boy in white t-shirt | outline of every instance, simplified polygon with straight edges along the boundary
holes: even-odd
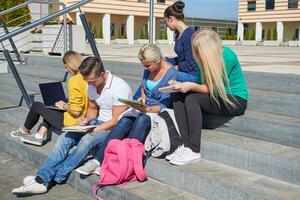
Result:
[[[105,71],[100,60],[93,57],[89,57],[84,60],[79,68],[79,70],[88,84],[89,106],[85,118],[79,119],[81,125],[85,125],[93,119],[97,119],[98,126],[88,133],[77,133],[65,132],[58,138],[56,146],[52,151],[43,165],[38,171],[35,176],[27,176],[23,181],[24,186],[19,188],[13,189],[12,193],[19,196],[46,193],[51,182],[53,179],[56,183],[60,183],[64,182],[72,170],[76,167],[85,159],[89,152],[97,147],[103,142],[109,132],[108,130],[114,127],[117,123],[119,116],[128,108],[125,104],[118,101],[118,98],[123,98],[128,99],[132,98],[132,93],[128,84],[120,78],[113,75],[108,71]],[[69,151],[76,145],[78,146],[69,155]]]

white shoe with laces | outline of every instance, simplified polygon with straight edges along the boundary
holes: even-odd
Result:
[[[183,149],[184,151],[184,145],[181,145],[177,147],[177,148],[173,153],[166,156],[165,159],[169,161],[170,160],[174,158],[175,156],[176,158],[176,155],[181,153],[182,151]]]
[[[36,176],[29,175],[31,176],[26,176],[23,180],[23,185],[25,185],[29,183],[30,181],[35,180],[35,178]]]
[[[25,130],[24,132],[22,127],[21,127],[18,129],[10,132],[10,136],[14,138],[21,138],[19,137],[30,135],[30,133],[26,133]]]
[[[45,185],[37,183],[35,180],[31,180],[31,181],[27,183],[28,184],[22,186],[14,189],[10,192],[18,196],[26,196],[38,194],[42,194],[47,192],[47,187]]]
[[[91,159],[82,166],[76,169],[76,173],[77,172],[81,174],[86,175],[86,176],[94,173],[95,174],[100,175],[100,165],[99,161],[98,161],[95,159]]]
[[[199,153],[193,152],[190,148],[186,147],[182,150],[180,154],[178,154],[170,160],[170,163],[176,165],[184,165],[198,162],[201,158],[201,154]]]

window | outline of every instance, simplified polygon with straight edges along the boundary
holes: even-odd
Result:
[[[165,1],[166,0],[157,0],[157,3],[163,3],[164,5]]]
[[[248,1],[248,11],[255,11],[256,9],[256,1]]]
[[[288,8],[298,8],[298,0],[288,0]]]
[[[266,0],[266,10],[274,10],[275,2],[275,0]]]
[[[111,23],[110,28],[110,34],[111,36],[115,36],[115,24],[113,23]]]
[[[126,30],[126,24],[123,24],[122,22],[121,27],[121,37],[124,37],[126,33],[125,34]]]
[[[300,40],[299,35],[299,29],[296,29],[295,33],[296,37],[296,40]]]

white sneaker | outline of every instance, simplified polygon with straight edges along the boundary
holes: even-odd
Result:
[[[76,173],[77,172],[84,175],[89,175],[93,173],[98,174],[96,175],[100,175],[100,163],[95,159],[91,159],[82,166],[76,169]]]
[[[175,156],[176,158],[176,155],[181,153],[182,151],[183,149],[184,151],[184,145],[181,145],[177,147],[177,148],[173,153],[166,156],[165,159],[169,161],[170,160],[172,160]]]
[[[14,138],[19,138],[23,136],[30,135],[30,133],[28,133],[24,132],[22,127],[21,127],[18,129],[10,132],[10,136]]]
[[[24,135],[19,138],[21,138],[21,142],[22,141],[25,143],[31,144],[39,146],[42,146],[43,143],[46,139],[46,137],[43,138],[37,133],[33,135]]]
[[[35,177],[37,176],[35,176],[29,175],[31,176],[26,176],[23,180],[23,185],[27,185],[30,181],[35,180]]]
[[[47,192],[47,187],[45,185],[37,183],[35,180],[31,180],[30,182],[25,185],[22,186],[14,189],[10,192],[18,196],[27,196],[37,194],[42,194]]]
[[[200,159],[202,154],[193,152],[190,148],[185,147],[183,151],[179,155],[177,154],[174,158],[170,160],[170,163],[176,165],[184,165],[198,162]]]

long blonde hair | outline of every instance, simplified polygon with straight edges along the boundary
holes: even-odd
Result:
[[[193,53],[194,57],[200,68],[201,72],[201,78],[202,82],[208,86],[210,92],[210,96],[219,104],[218,97],[220,97],[226,105],[230,105],[234,107],[236,106],[231,102],[226,93],[225,85],[229,87],[228,77],[226,72],[225,65],[223,58],[223,48],[221,40],[215,31],[208,29],[203,29],[194,33],[192,37],[192,45]]]

